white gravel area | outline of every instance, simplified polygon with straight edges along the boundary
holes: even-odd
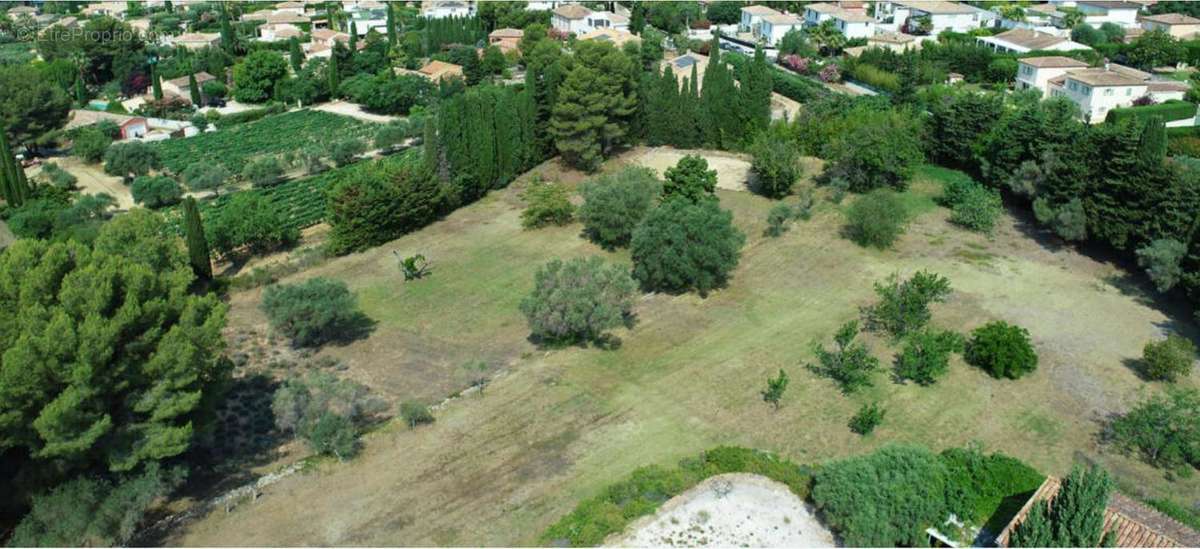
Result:
[[[716,170],[718,175],[717,187],[722,189],[746,192],[751,175],[751,164],[748,157],[723,151],[677,149],[670,147],[645,148],[633,150],[631,161],[636,164],[653,169],[662,177],[666,169],[673,167],[686,155],[699,155],[706,159],[711,170]]]
[[[609,546],[634,547],[836,547],[834,536],[817,518],[811,508],[784,485],[759,475],[737,473],[711,477],[690,490],[666,502],[655,515],[642,518],[630,525],[625,534],[607,541]]]

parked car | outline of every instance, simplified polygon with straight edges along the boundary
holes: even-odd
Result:
[[[226,106],[227,102],[223,98],[217,97],[208,98],[207,105],[209,107],[221,108]]]

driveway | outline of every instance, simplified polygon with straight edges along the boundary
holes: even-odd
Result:
[[[376,114],[365,111],[360,105],[344,101],[335,101],[314,106],[313,109],[330,113],[351,117],[368,122],[384,124],[394,121],[403,119],[403,117]]]
[[[118,210],[129,210],[135,206],[129,187],[122,182],[121,178],[105,174],[101,166],[88,164],[75,157],[57,157],[50,160],[77,178],[80,191],[85,194],[92,194],[107,193],[116,199]]]

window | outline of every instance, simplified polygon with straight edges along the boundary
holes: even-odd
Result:
[[[1109,96],[1113,95],[1113,89],[1111,88],[1107,88],[1104,90],[1104,94],[1105,96]]]
[[[1088,96],[1090,96],[1091,92],[1091,88],[1087,86],[1081,86],[1083,95]]]
[[[1127,88],[1126,90],[1126,94],[1127,96],[1131,96],[1132,94],[1132,88]]]
[[[1069,81],[1068,84],[1068,88],[1072,91],[1076,91],[1077,87],[1076,83],[1073,81]]]

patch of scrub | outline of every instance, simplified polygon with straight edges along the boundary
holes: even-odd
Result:
[[[608,540],[608,546],[639,547],[675,546],[680,547],[716,546],[721,547],[835,547],[834,535],[817,519],[813,510],[783,484],[759,475],[743,473],[732,473],[712,477],[665,503],[656,514],[633,522],[623,536]]]

